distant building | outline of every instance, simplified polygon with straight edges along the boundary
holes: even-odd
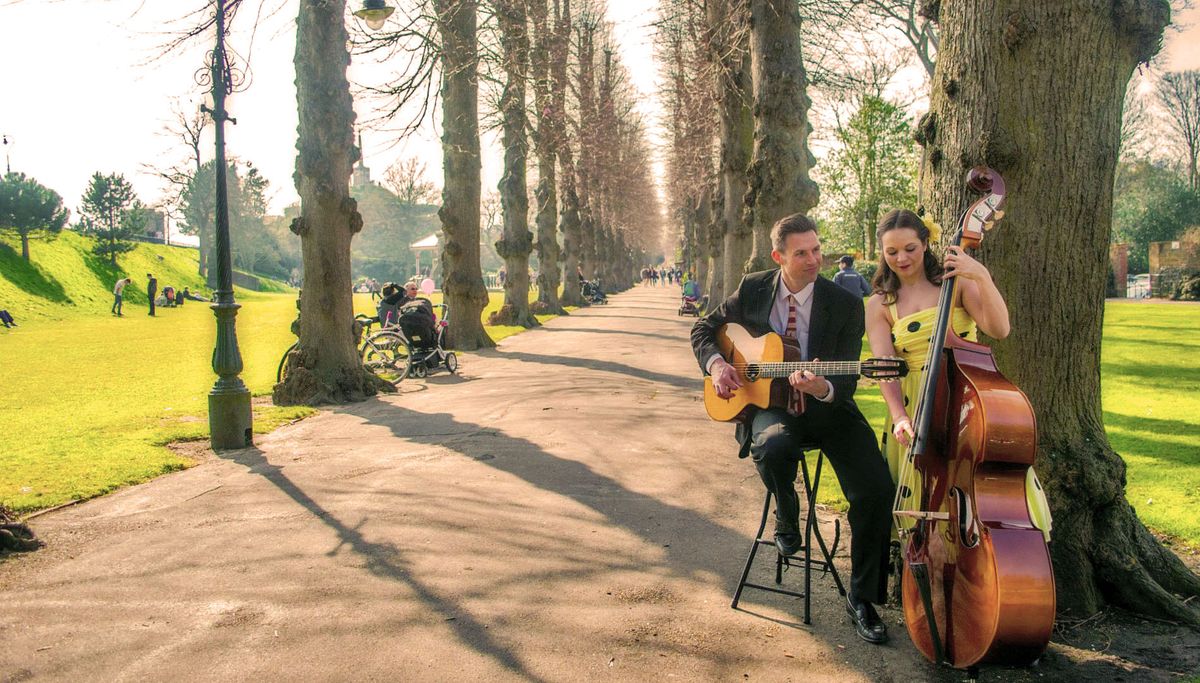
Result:
[[[1183,280],[1193,274],[1200,273],[1200,240],[1194,239],[1197,229],[1193,227],[1179,240],[1149,243],[1150,288],[1154,296],[1168,297],[1173,295]]]
[[[358,146],[360,154],[360,158],[352,170],[351,183],[351,187],[355,189],[362,189],[372,184],[370,169],[366,167],[363,158],[364,155],[361,131],[358,136]]]

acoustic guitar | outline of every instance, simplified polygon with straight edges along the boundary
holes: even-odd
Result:
[[[728,400],[717,396],[711,377],[705,377],[704,404],[710,418],[719,421],[738,421],[744,418],[748,409],[753,406],[764,408],[774,407],[786,409],[792,389],[786,378],[796,371],[809,371],[818,376],[861,376],[880,381],[897,381],[908,374],[907,362],[899,358],[872,358],[861,361],[801,361],[801,349],[772,331],[756,338],[740,325],[729,323],[717,331],[717,343],[723,358],[737,370],[744,383]],[[800,394],[799,412],[803,410],[803,394]]]

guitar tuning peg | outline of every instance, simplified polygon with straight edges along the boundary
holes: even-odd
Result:
[[[994,221],[1002,220],[1006,213],[1002,210],[996,210],[994,213]]]
[[[982,228],[984,232],[989,231],[994,228],[995,224],[995,220],[988,220],[983,223]]]

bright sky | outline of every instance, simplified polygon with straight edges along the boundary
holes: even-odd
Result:
[[[198,105],[201,90],[193,81],[212,39],[156,60],[169,21],[188,9],[201,6],[200,0],[81,2],[77,0],[0,0],[0,132],[8,136],[11,166],[59,192],[73,212],[93,172],[122,172],[135,186],[144,202],[153,204],[161,197],[161,185],[142,165],[166,166],[187,157],[183,144],[162,135],[176,99],[187,109]],[[293,60],[295,0],[267,0],[268,6],[284,5],[275,16],[263,18],[252,44],[248,32],[258,5],[250,0],[233,23],[232,46],[244,57],[249,53],[253,79],[246,91],[236,94],[228,106],[239,124],[227,127],[227,151],[256,164],[272,184],[271,208],[277,211],[296,199],[292,178],[295,154],[296,120]],[[652,59],[652,12],[643,9],[649,1],[609,0],[610,14],[623,57],[640,92],[643,112],[653,125],[658,113],[654,97],[658,70]],[[376,180],[399,157],[420,156],[434,181],[440,184],[440,151],[435,128],[428,126],[412,139],[397,142],[381,132],[364,132],[365,159]],[[1198,7],[1176,18],[1188,31],[1169,33],[1165,51],[1166,66],[1172,70],[1200,68],[1200,11]],[[499,179],[501,157],[496,139],[484,137],[494,153],[485,153],[484,189],[494,188]],[[358,65],[351,70],[351,79],[377,76]],[[360,121],[371,117],[366,104],[359,104]],[[212,157],[211,140],[205,146],[206,157]]]

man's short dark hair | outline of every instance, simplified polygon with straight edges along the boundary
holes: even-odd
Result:
[[[773,226],[771,232],[771,241],[773,248],[777,251],[783,251],[788,235],[817,231],[817,225],[808,217],[800,212],[785,217],[777,221]]]
[[[852,267],[854,262],[854,258],[850,255],[844,255],[839,258],[839,263],[845,264],[848,267]]]

